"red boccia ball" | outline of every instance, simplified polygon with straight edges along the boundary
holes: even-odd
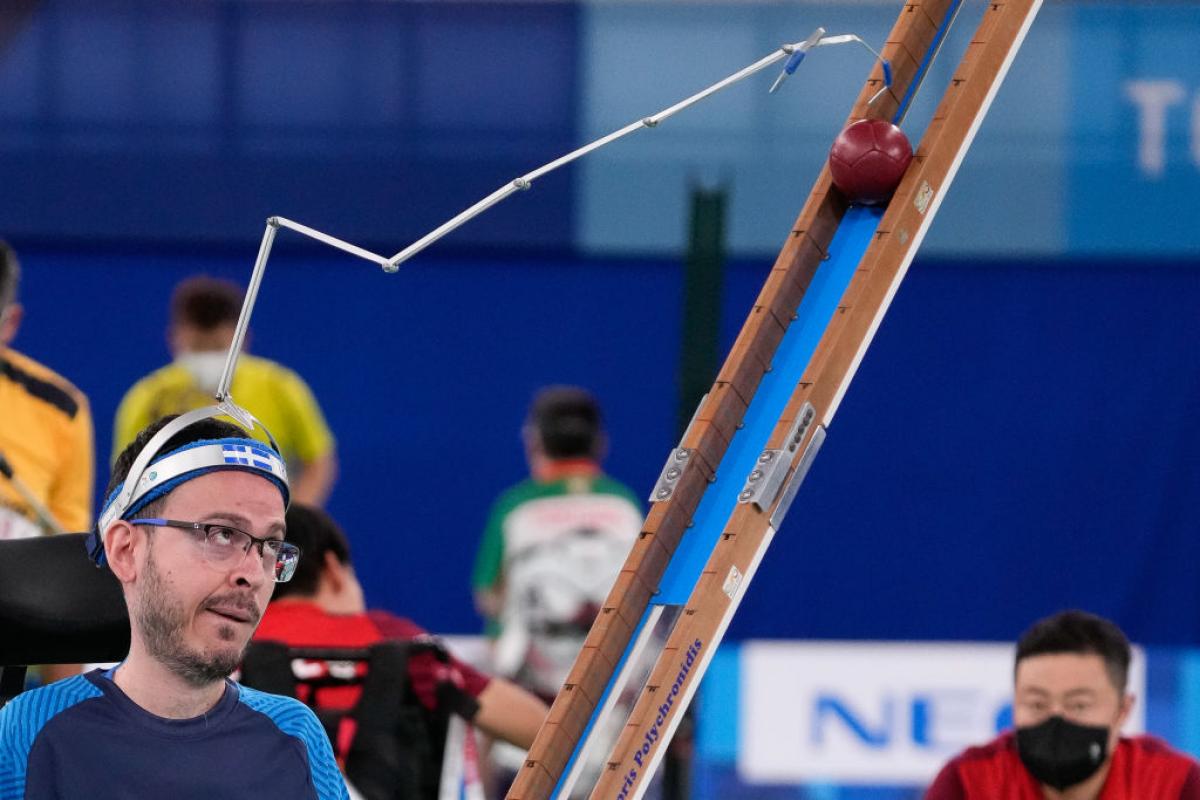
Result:
[[[883,119],[865,119],[854,122],[843,130],[835,140],[829,154],[829,163],[834,184],[853,202],[870,205],[886,202],[893,194],[912,158],[912,149],[907,137],[899,127]]]

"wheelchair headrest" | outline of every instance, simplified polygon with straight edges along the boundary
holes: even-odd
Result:
[[[88,557],[85,541],[87,533],[0,541],[0,665],[103,662],[118,661],[127,656],[130,639],[128,615],[119,583],[110,571],[97,569]]]

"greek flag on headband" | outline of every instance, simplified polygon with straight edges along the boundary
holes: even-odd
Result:
[[[168,493],[180,483],[210,471],[224,469],[244,469],[257,472],[277,484],[286,506],[290,500],[286,465],[273,449],[275,440],[253,416],[227,399],[217,405],[189,411],[169,421],[154,434],[134,459],[124,482],[113,490],[103,505],[97,524],[89,538],[88,553],[98,566],[105,563],[103,535],[114,520],[128,517],[155,499]],[[271,449],[253,440],[239,437],[197,440],[163,456],[161,451],[172,438],[189,425],[222,414],[230,414],[248,429],[257,426],[262,428],[271,442]]]
[[[267,448],[255,446],[224,444],[222,447],[225,463],[251,466],[278,474],[280,470],[280,460],[276,454]]]
[[[194,442],[155,460],[143,470],[131,490],[123,484],[111,494],[101,515],[99,530],[104,530],[115,519],[138,510],[154,499],[168,492],[181,482],[208,471],[235,468],[243,468],[263,474],[279,486],[286,503],[289,499],[286,464],[279,455],[268,447],[250,439],[230,438]]]

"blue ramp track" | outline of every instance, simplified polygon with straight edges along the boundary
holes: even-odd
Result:
[[[789,326],[772,362],[772,370],[764,375],[743,420],[745,426],[735,434],[721,462],[715,481],[705,492],[693,520],[693,526],[681,540],[660,583],[658,591],[630,640],[636,643],[655,606],[686,605],[726,524],[736,507],[739,492],[804,373],[861,260],[872,241],[883,214],[883,208],[852,206],[846,213],[830,245],[829,258],[820,265],[798,309],[798,318]],[[558,782],[553,796],[557,797],[581,752],[633,649],[632,645],[625,651]]]
[[[743,419],[743,427],[736,432],[717,469],[714,481],[706,490],[692,520],[693,524],[683,537],[669,563],[655,595],[637,627],[554,790],[553,797],[558,797],[565,781],[579,757],[604,706],[655,608],[686,605],[737,503],[737,497],[808,366],[877,229],[885,209],[880,207],[852,206],[846,212],[829,246],[829,257],[818,268],[797,312],[797,319],[790,324],[773,358],[771,371],[763,377]],[[953,0],[891,121],[897,124],[904,118],[964,0]]]
[[[820,265],[798,309],[798,318],[789,326],[772,362],[772,370],[765,374],[743,419],[744,427],[736,433],[720,463],[715,482],[706,490],[693,518],[694,526],[683,537],[667,568],[654,602],[665,605],[686,604],[737,503],[737,497],[802,377],[858,266],[873,238],[883,213],[882,208],[853,206],[846,213],[830,245],[829,259]]]

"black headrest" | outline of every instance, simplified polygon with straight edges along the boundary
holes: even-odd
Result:
[[[128,654],[130,638],[128,615],[119,583],[108,569],[97,568],[88,558],[85,545],[86,534],[68,534],[57,536],[0,541],[0,665],[103,662],[119,661]]]

